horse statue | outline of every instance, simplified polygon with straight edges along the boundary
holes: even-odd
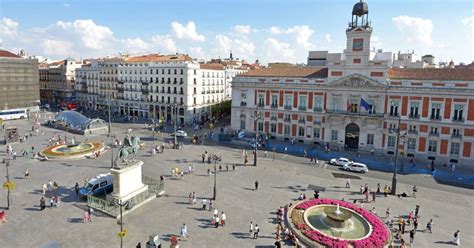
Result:
[[[119,148],[117,155],[114,161],[114,168],[120,169],[124,167],[129,164],[129,157],[131,157],[131,162],[135,161],[136,156],[140,147],[141,142],[139,136],[135,136],[129,137],[127,134],[123,141],[123,145]]]

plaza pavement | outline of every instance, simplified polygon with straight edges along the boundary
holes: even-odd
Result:
[[[377,183],[390,185],[391,181],[360,175],[362,180],[352,180],[352,190],[344,189],[345,179],[333,177],[334,167],[322,164],[312,166],[297,158],[287,155],[277,154],[275,162],[270,158],[260,158],[257,167],[247,166],[238,166],[235,172],[219,172],[217,176],[218,193],[215,207],[227,214],[227,226],[216,229],[210,226],[211,212],[201,210],[200,200],[194,207],[188,204],[188,194],[194,191],[200,197],[212,197],[213,177],[206,174],[211,165],[200,163],[201,155],[205,150],[222,156],[224,169],[226,163],[243,163],[238,149],[216,146],[197,146],[185,145],[181,151],[168,149],[152,158],[149,152],[151,144],[149,131],[143,130],[143,125],[123,124],[114,124],[114,132],[122,138],[126,130],[131,127],[146,141],[146,148],[140,152],[138,157],[145,162],[142,170],[145,175],[158,178],[162,174],[167,175],[165,182],[166,195],[156,199],[124,217],[124,225],[130,231],[124,239],[124,247],[134,247],[140,241],[144,245],[150,233],[160,234],[164,247],[169,247],[169,237],[174,234],[178,235],[180,226],[184,223],[189,226],[189,241],[180,242],[180,247],[271,247],[274,242],[275,225],[273,219],[277,208],[294,200],[303,191],[310,198],[313,192],[307,188],[309,184],[327,187],[327,191],[321,193],[321,197],[350,200],[363,198],[358,192],[359,186],[367,182],[373,190]],[[75,196],[72,188],[76,182],[82,183],[85,178],[108,172],[110,165],[110,153],[106,153],[99,158],[56,162],[41,162],[21,157],[11,162],[10,177],[17,183],[12,195],[12,209],[6,212],[9,223],[0,224],[0,247],[93,247],[119,247],[120,241],[117,235],[119,227],[114,219],[95,212],[92,223],[82,224],[83,210],[86,204]],[[450,247],[454,231],[461,230],[461,247],[474,247],[474,228],[472,213],[474,198],[472,190],[457,188],[445,191],[420,186],[416,198],[378,197],[375,203],[363,204],[369,211],[374,205],[380,215],[384,215],[386,207],[392,208],[392,216],[407,215],[417,204],[421,206],[419,228],[424,229],[429,218],[434,218],[433,234],[418,232],[415,237],[414,247]],[[58,208],[49,208],[39,212],[39,200],[41,196],[41,186],[50,179],[59,183],[62,205]],[[35,136],[27,142],[13,145],[18,154],[24,146],[34,144],[37,149],[46,145],[48,136],[59,131],[45,128],[45,136]],[[195,175],[185,175],[181,181],[169,178],[170,168],[178,166],[185,171],[190,163],[196,167]],[[261,227],[261,239],[249,239],[248,227],[250,220]],[[420,175],[407,175],[429,186],[436,188],[436,182]],[[23,131],[32,127],[24,121],[13,121],[11,125],[16,125]],[[399,184],[399,192],[411,192],[412,184]],[[6,190],[2,189],[0,193],[0,208],[6,205]],[[0,177],[3,181],[5,175],[4,164],[0,164]],[[22,179],[26,168],[30,171],[31,179]],[[258,191],[253,190],[255,179],[260,183]],[[0,156],[4,155],[5,147],[0,145]],[[399,175],[401,182],[405,175]],[[404,240],[410,240],[407,233]],[[97,139],[108,140],[105,136]]]

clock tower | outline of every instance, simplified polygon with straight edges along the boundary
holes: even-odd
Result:
[[[357,3],[353,6],[352,14],[352,19],[347,28],[346,33],[347,39],[347,43],[345,51],[346,65],[354,66],[355,67],[359,66],[363,67],[367,67],[370,56],[370,39],[372,31],[368,17],[369,12],[367,3],[366,3],[361,0]]]

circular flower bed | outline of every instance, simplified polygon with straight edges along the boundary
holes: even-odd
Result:
[[[85,154],[83,155],[85,155],[101,149],[103,148],[102,144],[99,142],[89,142],[85,144],[87,144],[91,145],[89,148],[76,151],[66,152],[58,152],[57,149],[61,147],[67,146],[68,145],[61,144],[50,146],[40,151],[40,155],[44,157],[44,156],[49,157],[66,157]]]
[[[308,238],[320,244],[328,247],[343,248],[351,246],[355,248],[376,247],[383,247],[388,243],[389,233],[383,222],[377,217],[368,211],[353,204],[339,200],[329,199],[314,199],[297,204],[294,209],[304,210],[302,211],[293,211],[291,218],[294,225]],[[345,208],[350,209],[359,214],[369,222],[373,229],[371,233],[368,237],[358,240],[346,240],[330,237],[319,231],[311,228],[305,223],[303,218],[301,218],[297,212],[301,213],[310,208],[317,205],[338,205]]]

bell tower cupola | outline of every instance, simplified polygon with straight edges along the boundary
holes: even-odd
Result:
[[[352,18],[346,30],[347,43],[345,51],[346,64],[357,67],[367,67],[370,56],[370,39],[372,31],[368,17],[369,13],[368,5],[361,0],[353,6],[352,13]]]

